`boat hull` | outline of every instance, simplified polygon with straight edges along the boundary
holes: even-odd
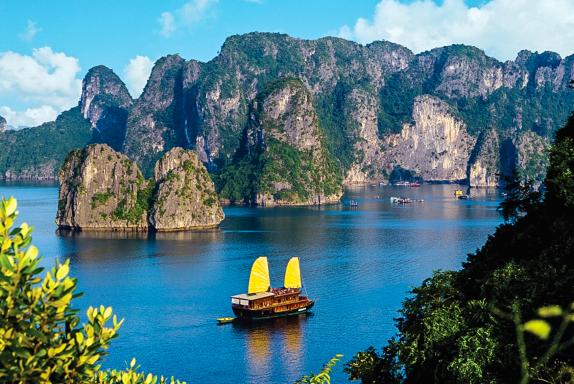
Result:
[[[278,312],[275,308],[250,309],[245,308],[233,307],[232,309],[238,320],[248,321],[269,319],[281,317],[301,315],[307,313],[314,305],[314,301],[310,300],[299,307],[288,310]]]

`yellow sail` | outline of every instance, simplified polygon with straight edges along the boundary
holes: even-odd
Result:
[[[284,283],[284,288],[301,288],[301,283],[300,268],[299,261],[298,257],[292,257],[289,261],[286,268]]]
[[[248,288],[248,294],[264,292],[268,291],[270,287],[270,281],[267,258],[265,257],[259,257],[253,264],[251,271]]]

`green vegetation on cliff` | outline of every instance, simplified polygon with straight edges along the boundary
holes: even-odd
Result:
[[[326,155],[327,161],[323,164],[316,164],[309,153],[301,151],[286,143],[270,138],[267,143],[265,150],[258,152],[227,166],[222,172],[215,175],[214,179],[221,198],[227,199],[233,202],[252,202],[256,194],[272,194],[276,199],[298,203],[303,203],[309,199],[312,193],[323,194],[327,196],[336,194],[340,189],[342,180],[337,164]],[[277,183],[288,183],[288,187],[277,190]]]
[[[340,194],[342,179],[339,164],[334,160],[327,147],[324,132],[314,111],[312,97],[301,80],[288,77],[269,84],[264,91],[260,92],[252,106],[251,118],[244,130],[242,142],[234,157],[234,161],[217,174],[215,178],[218,189],[222,198],[237,202],[257,203],[258,196],[271,196],[275,202],[286,204],[324,203],[321,199],[332,198]]]
[[[128,200],[125,196],[118,204],[116,208],[112,213],[112,217],[116,220],[125,220],[129,223],[137,223],[145,213],[146,216],[153,202],[153,194],[155,186],[155,181],[151,178],[146,180],[142,177],[139,177],[136,181],[136,189],[135,196],[132,196],[131,200],[135,202],[131,208],[127,208]],[[125,193],[129,193],[127,186]]]
[[[506,140],[513,143],[524,133],[533,132],[548,142],[567,117],[567,106],[574,104],[574,94],[568,91],[565,73],[571,73],[574,62],[573,56],[562,59],[556,54],[521,52],[516,60],[503,63],[487,56],[478,48],[462,45],[451,45],[415,55],[406,48],[392,43],[379,41],[365,46],[339,38],[327,37],[315,40],[304,40],[277,33],[250,33],[228,37],[218,56],[208,62],[187,61],[174,54],[158,59],[142,95],[133,103],[123,83],[111,70],[101,66],[92,68],[85,77],[80,107],[95,127],[90,134],[86,124],[76,124],[63,135],[50,131],[50,124],[17,132],[10,131],[0,135],[0,143],[19,146],[25,142],[34,143],[20,156],[10,149],[7,154],[0,154],[0,173],[12,177],[53,177],[62,160],[70,149],[87,143],[92,132],[92,142],[107,144],[131,157],[149,177],[154,162],[172,147],[197,148],[211,171],[217,169],[220,178],[233,181],[237,163],[232,160],[242,141],[243,130],[249,123],[252,104],[256,96],[285,78],[297,78],[312,92],[314,109],[324,133],[324,144],[341,169],[350,182],[384,181],[384,157],[389,149],[383,143],[391,134],[400,132],[405,123],[412,123],[413,104],[416,97],[429,94],[449,104],[449,112],[462,120],[468,132],[480,142],[485,131],[496,130],[501,143]],[[517,167],[513,152],[501,151],[500,161],[485,159],[480,164],[489,163],[487,179],[495,183],[497,173],[509,174],[505,167]],[[545,171],[543,158],[523,164],[526,178],[541,180]],[[458,168],[461,174],[474,163],[461,163]],[[66,118],[63,114],[54,125],[63,124]],[[378,132],[371,132],[375,123]],[[369,139],[363,142],[367,130]],[[423,169],[411,169],[422,174]],[[406,157],[399,156],[398,164]]]
[[[49,122],[37,127],[0,132],[0,178],[9,178],[54,179],[66,156],[71,150],[84,147],[91,139],[92,133],[90,123],[81,116],[79,108],[75,107],[63,113],[53,122]]]
[[[275,194],[277,199],[302,203],[308,200],[311,194],[323,194],[327,196],[335,194],[340,189],[341,179],[335,164],[325,152],[326,163],[318,163],[310,153],[298,150],[289,144],[270,138],[267,143],[267,147],[258,160],[259,166],[258,178],[256,186],[258,193],[264,193]],[[276,183],[289,183],[290,187],[277,191]]]
[[[325,137],[326,145],[330,153],[336,153],[342,168],[346,169],[350,167],[355,159],[354,146],[356,139],[352,137],[352,131],[348,124],[345,114],[346,99],[352,90],[352,86],[345,82],[339,82],[335,87],[332,93],[319,95],[316,99],[316,110],[321,126],[325,133]]]
[[[359,379],[364,383],[489,383],[534,382],[571,383],[574,371],[574,324],[570,309],[573,301],[574,271],[574,162],[574,114],[563,129],[559,131],[550,158],[550,165],[546,179],[547,192],[542,200],[527,190],[509,195],[520,201],[507,201],[504,205],[511,222],[500,226],[480,250],[469,256],[461,271],[439,271],[412,292],[412,296],[405,301],[396,322],[398,333],[380,353],[372,348],[358,354],[345,366],[352,379]]]

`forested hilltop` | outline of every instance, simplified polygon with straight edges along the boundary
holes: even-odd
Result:
[[[515,60],[501,63],[472,46],[454,45],[416,54],[404,47],[384,40],[363,45],[333,37],[305,40],[275,33],[250,33],[228,37],[216,58],[206,63],[184,59],[177,55],[166,56],[156,62],[142,95],[133,101],[121,79],[108,68],[101,66],[92,68],[85,77],[79,106],[66,114],[81,114],[68,135],[55,135],[46,125],[19,132],[8,131],[0,134],[0,143],[8,149],[0,160],[0,174],[6,178],[53,178],[69,150],[89,142],[105,143],[136,161],[148,176],[157,158],[174,146],[195,149],[215,178],[222,197],[234,200],[292,196],[301,203],[329,193],[335,196],[341,184],[385,182],[393,175],[411,174],[431,182],[464,181],[473,186],[497,186],[501,175],[509,175],[515,168],[525,178],[541,182],[547,165],[547,150],[556,129],[565,123],[568,107],[574,103],[574,95],[566,90],[574,69],[574,55],[562,59],[557,53],[521,51]],[[247,185],[237,185],[235,174],[270,168],[252,161],[282,158],[292,159],[296,170],[293,184],[254,175]],[[38,149],[36,155],[21,154],[17,166],[3,158],[14,158],[15,150],[8,144],[23,139]],[[322,169],[321,180],[313,180],[306,176],[305,166]],[[304,88],[304,98],[293,98],[294,93],[285,91],[295,82]],[[314,118],[302,122],[295,119],[303,110]],[[300,134],[305,134],[306,141],[293,140]],[[260,104],[266,102],[267,108],[262,116]],[[82,117],[91,127],[87,133]],[[308,143],[317,143],[311,151]]]
[[[89,122],[82,117],[78,107],[75,107],[59,115],[56,121],[45,123],[37,127],[14,130],[0,130],[0,170],[2,178],[9,179],[42,180],[55,180],[61,165],[69,152],[73,149],[84,147],[91,139],[92,131]]]
[[[439,271],[423,282],[403,304],[400,317],[396,321],[398,335],[389,342],[380,353],[372,348],[356,355],[345,367],[352,377],[365,383],[570,383],[574,381],[574,256],[574,114],[565,127],[558,132],[550,157],[550,165],[545,181],[547,191],[543,197],[526,186],[517,186],[510,191],[510,197],[501,207],[509,222],[499,227],[480,250],[469,256],[460,271]]]

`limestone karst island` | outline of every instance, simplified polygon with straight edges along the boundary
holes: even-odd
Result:
[[[245,383],[480,384],[574,384],[574,0],[363,0],[359,1],[199,0],[92,2],[0,1],[0,328],[0,383],[117,384]]]
[[[125,155],[115,151],[105,144],[92,144],[81,150],[72,151],[67,157],[60,171],[59,182],[58,210],[56,220],[57,225],[61,228],[83,230],[128,230],[143,231],[147,230],[164,231],[184,230],[216,227],[224,219],[224,214],[216,194],[214,186],[205,168],[194,152],[176,147],[164,154],[155,164],[153,177],[145,179],[138,166]]]

